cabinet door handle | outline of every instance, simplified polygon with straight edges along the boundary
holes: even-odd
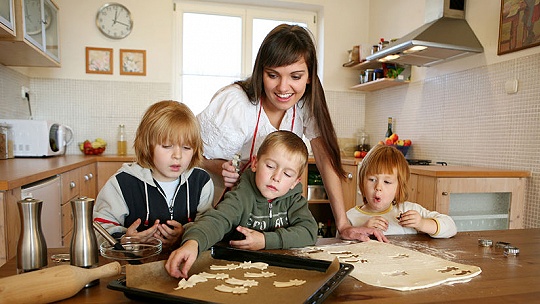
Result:
[[[76,187],[76,183],[73,181],[71,181],[69,185],[70,189],[72,189]]]
[[[90,180],[91,179],[93,178],[93,174],[91,173],[88,174]]]
[[[90,179],[90,177],[88,175],[84,175],[84,179],[85,181],[89,181]]]
[[[448,196],[449,194],[449,193],[445,191],[443,192],[442,193],[443,196]]]
[[[352,180],[353,178],[353,174],[352,173],[348,173],[347,176],[348,179]]]

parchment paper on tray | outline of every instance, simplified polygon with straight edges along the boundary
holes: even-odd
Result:
[[[192,288],[174,290],[180,280],[170,277],[164,268],[165,261],[160,261],[139,265],[126,265],[126,287],[159,293],[162,300],[164,295],[169,295],[171,300],[175,298],[192,299],[196,301],[202,301],[224,303],[280,303],[303,303],[338,272],[340,265],[336,258],[330,265],[324,273],[320,271],[276,266],[270,265],[264,272],[273,272],[277,276],[265,278],[254,278],[259,282],[258,286],[249,287],[247,294],[234,294],[219,292],[213,288],[219,285],[226,284],[224,280],[210,279],[206,282],[199,283]],[[244,273],[261,271],[256,269],[210,270],[211,265],[239,264],[240,262],[218,259],[214,259],[209,250],[200,254],[190,271],[190,276],[201,272],[214,273],[227,273],[231,277],[244,280],[253,278],[244,278]],[[305,285],[280,288],[273,286],[273,281],[285,282],[293,279],[306,280]],[[253,260],[250,262],[266,262],[262,260]]]

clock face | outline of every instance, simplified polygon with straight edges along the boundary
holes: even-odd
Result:
[[[121,39],[127,37],[131,32],[133,24],[130,11],[124,6],[120,4],[116,3],[109,3],[101,7],[98,12],[96,18],[96,24],[100,31],[105,35],[110,38],[117,39]]]
[[[51,13],[50,9],[46,4],[44,7],[44,20],[42,20],[41,15],[41,4],[40,0],[25,0],[24,3],[25,16],[24,20],[26,33],[29,35],[35,35],[41,33],[43,24],[45,24],[46,29],[50,25],[51,21]]]

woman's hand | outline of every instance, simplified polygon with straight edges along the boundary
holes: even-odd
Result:
[[[383,231],[387,231],[388,227],[388,221],[382,217],[380,216],[372,216],[364,225],[364,227],[373,228],[375,228]]]
[[[237,226],[236,230],[246,236],[244,240],[229,241],[229,244],[233,247],[241,249],[254,250],[260,250],[265,248],[265,237],[263,233],[255,230],[240,226]]]
[[[354,227],[350,225],[339,230],[340,238],[348,240],[356,240],[364,242],[371,240],[370,236],[375,237],[378,241],[383,242],[389,242],[385,235],[383,234],[381,230],[375,228],[359,227]]]
[[[237,168],[232,164],[232,160],[223,163],[222,166],[222,175],[224,182],[225,187],[229,188],[234,186],[238,180],[240,176],[238,172],[237,173]]]

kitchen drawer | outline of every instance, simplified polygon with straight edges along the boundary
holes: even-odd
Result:
[[[80,196],[85,196],[89,198],[96,198],[97,191],[96,186],[97,188],[97,176],[96,172],[97,172],[96,164],[90,164],[85,166],[80,169],[80,178],[81,176],[80,183],[81,183]]]
[[[68,171],[62,174],[62,202],[65,203],[75,196],[79,195],[81,187],[80,180],[80,169],[73,169],[75,170]]]
[[[64,237],[73,230],[73,217],[71,204],[72,203],[68,202],[62,205],[62,236],[65,236]]]

